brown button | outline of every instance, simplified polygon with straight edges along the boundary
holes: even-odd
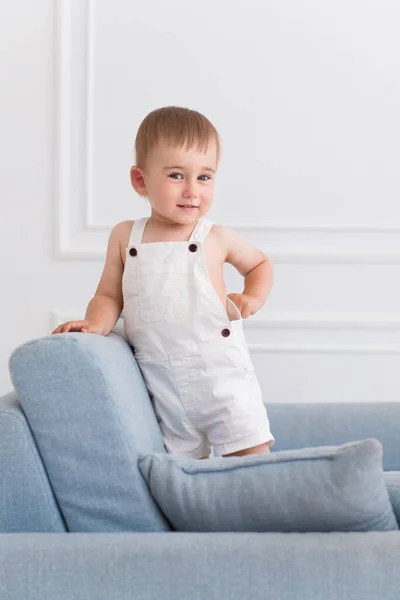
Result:
[[[130,248],[129,253],[131,256],[135,256],[137,255],[137,251],[136,248]]]
[[[189,250],[192,252],[196,252],[197,250],[197,246],[196,244],[193,244],[189,245]]]
[[[230,330],[226,328],[221,331],[223,332],[221,332],[223,337],[228,337],[230,334]]]

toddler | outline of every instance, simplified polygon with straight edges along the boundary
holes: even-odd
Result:
[[[125,331],[146,384],[168,452],[194,458],[209,458],[212,447],[215,457],[267,453],[274,442],[260,388],[251,360],[243,329],[243,320],[256,313],[264,304],[272,287],[273,265],[263,253],[250,245],[232,229],[213,223],[205,217],[213,202],[215,179],[220,158],[220,142],[218,133],[208,119],[196,111],[170,105],[153,111],[141,123],[135,140],[136,164],[130,170],[131,183],[136,193],[147,198],[151,206],[151,216],[117,224],[110,233],[104,268],[95,294],[88,306],[84,320],[64,322],[51,333],[55,334],[76,331],[108,335],[122,313]],[[244,292],[227,295],[223,275],[224,262],[232,264],[244,278]]]

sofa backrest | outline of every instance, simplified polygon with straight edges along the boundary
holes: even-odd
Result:
[[[270,403],[267,407],[272,432],[276,439],[272,451],[322,446],[338,445],[368,438],[377,438],[383,445],[383,467],[385,471],[400,471],[399,431],[400,415],[400,403],[381,402],[378,397],[375,403],[361,402],[356,397],[354,402],[345,402],[329,403],[325,402],[317,403]]]

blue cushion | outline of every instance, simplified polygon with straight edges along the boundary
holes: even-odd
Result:
[[[384,478],[386,486],[388,491],[389,497],[392,507],[397,519],[398,523],[400,523],[400,471],[389,471],[384,473]]]
[[[154,498],[175,530],[186,531],[328,532],[335,531],[399,530],[385,484],[382,463],[382,444],[374,438],[339,445],[280,451],[269,454],[200,460],[159,453],[140,455],[139,467]]]

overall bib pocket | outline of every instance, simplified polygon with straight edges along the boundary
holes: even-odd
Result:
[[[158,265],[149,264],[139,265],[137,271],[138,304],[140,316],[143,321],[147,323],[152,323],[179,320],[187,314],[189,305],[187,273],[187,263],[183,262],[172,264],[163,262]]]
[[[238,367],[247,377],[254,378],[254,370],[243,327],[243,319],[238,308],[231,299],[227,295],[226,300],[226,304],[227,314],[230,321],[230,325],[233,329],[236,335],[237,343],[235,348]],[[228,350],[228,352],[232,352],[232,350]]]

